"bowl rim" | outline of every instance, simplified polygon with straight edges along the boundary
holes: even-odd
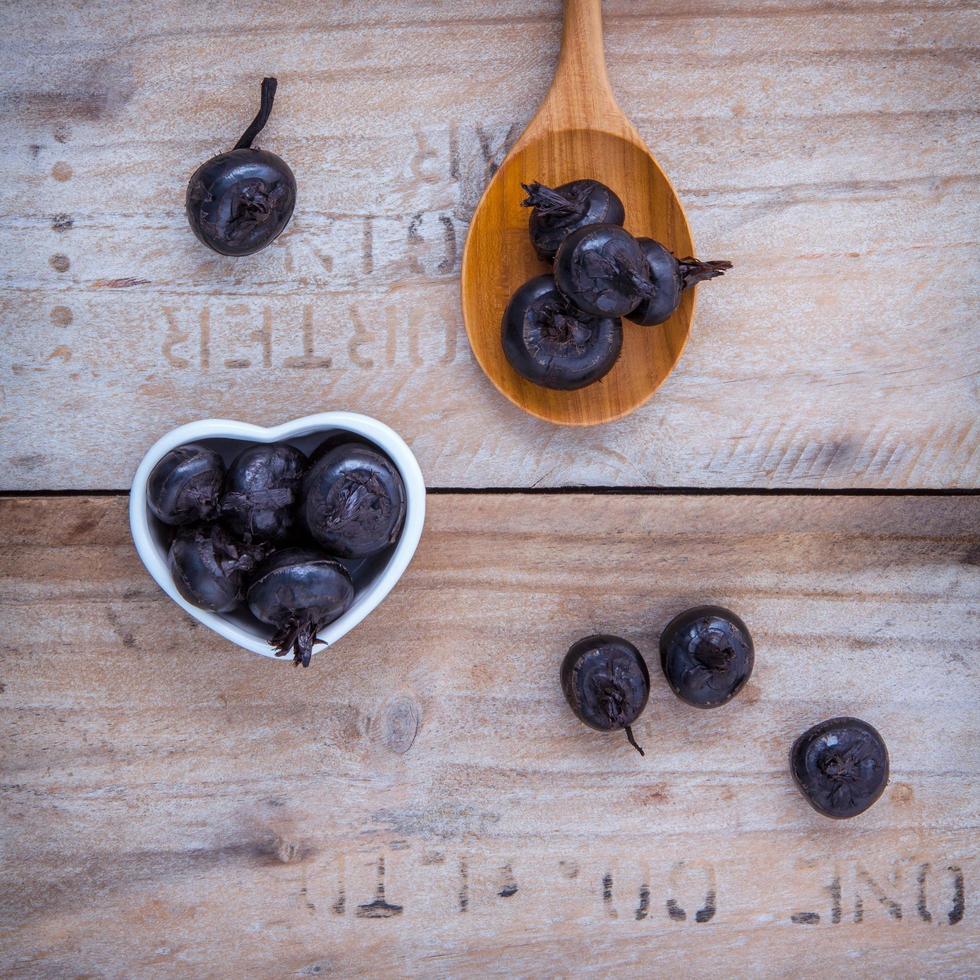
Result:
[[[324,431],[340,430],[361,436],[374,443],[392,459],[404,480],[406,489],[406,514],[402,532],[386,566],[372,585],[359,594],[346,612],[318,634],[322,642],[313,645],[314,654],[337,642],[367,617],[392,590],[410,563],[421,537],[425,514],[426,492],[423,475],[416,458],[404,440],[389,426],[369,416],[345,411],[329,411],[301,417],[272,427],[266,427],[236,420],[217,418],[200,419],[177,427],[164,434],[147,450],[136,470],[131,487],[129,505],[130,527],[137,553],[153,579],[178,606],[224,638],[254,653],[291,663],[290,658],[278,658],[266,639],[256,636],[217,613],[196,607],[181,596],[153,538],[146,496],[146,485],[152,468],[169,451],[186,443],[208,439],[233,439],[261,443],[285,441]]]

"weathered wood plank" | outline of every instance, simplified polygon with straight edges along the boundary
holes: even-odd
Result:
[[[0,138],[1,487],[124,487],[147,443],[175,423],[211,414],[270,423],[324,407],[368,411],[395,425],[414,445],[430,483],[437,486],[636,485],[882,487],[975,486],[980,478],[976,325],[977,140],[975,47],[980,13],[971,2],[778,3],[605,3],[608,67],[619,99],[680,189],[701,251],[736,260],[736,272],[702,295],[691,343],[669,382],[641,412],[607,428],[569,433],[525,417],[497,395],[472,360],[462,329],[457,292],[458,259],[469,216],[492,168],[525,124],[547,86],[557,50],[560,8],[555,0],[431,3],[394,0],[384,6],[240,3],[216,11],[185,3],[7,4],[0,48],[0,95],[7,124]],[[183,181],[197,163],[233,138],[252,112],[253,83],[268,70],[283,80],[266,141],[290,160],[300,180],[300,204],[293,226],[269,253],[237,262],[209,256],[188,233],[182,213]]]
[[[305,672],[234,649],[174,609],[141,568],[128,538],[124,499],[0,499],[0,744],[3,757],[0,970],[5,976],[289,974],[404,975],[810,975],[970,976],[978,954],[980,775],[977,534],[980,498],[447,496],[430,497],[430,520],[417,557],[405,578],[373,617]],[[834,824],[811,812],[790,783],[785,757],[792,738],[809,723],[841,711],[865,716],[886,735],[893,762],[892,785],[876,807],[854,822]],[[658,631],[679,608],[701,599],[726,603],[744,615],[757,641],[757,671],[742,698],[713,713],[683,707],[660,682],[654,654]],[[563,703],[557,667],[570,641],[596,628],[617,631],[637,641],[657,675],[649,707],[636,729],[648,756],[580,727]]]

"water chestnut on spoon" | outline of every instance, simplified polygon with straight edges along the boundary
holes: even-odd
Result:
[[[673,313],[680,303],[682,292],[698,283],[723,275],[725,271],[733,267],[730,261],[702,261],[692,258],[678,259],[662,245],[652,239],[642,237],[637,239],[643,253],[647,268],[647,275],[654,288],[653,295],[642,300],[634,310],[626,315],[629,320],[641,325],[655,325],[665,322]]]
[[[284,656],[292,649],[295,664],[309,665],[318,631],[333,622],[348,609],[354,597],[354,588],[349,573],[340,563],[315,550],[302,548],[286,548],[276,552],[255,574],[246,594],[249,609],[260,620],[275,627],[272,643],[277,656]]]
[[[245,448],[228,466],[221,502],[221,519],[234,533],[246,541],[269,541],[280,542],[287,538],[293,526],[307,458],[301,451],[288,444],[257,444]]]
[[[397,541],[405,519],[407,499],[404,483],[398,470],[388,458],[376,450],[355,442],[348,442],[336,446],[317,458],[305,475],[302,487],[301,513],[307,529],[315,541],[329,553],[344,558],[362,558],[377,554]]]
[[[175,526],[213,519],[217,513],[225,470],[222,458],[217,452],[198,444],[187,444],[173,449],[160,459],[151,472],[147,484],[147,504],[154,517],[166,524]]]
[[[530,238],[537,254],[543,261],[552,261],[563,241],[569,233],[587,225],[602,224],[623,225],[625,218],[625,210],[622,201],[608,186],[592,179],[579,179],[551,188],[537,182],[521,185],[527,196],[522,202],[522,206],[532,208],[529,224]]]
[[[543,387],[561,390],[574,390],[596,382],[610,371],[620,355],[623,338],[622,322],[617,318],[588,316],[570,306],[557,289],[553,275],[543,275],[529,280],[514,293],[503,315],[501,331],[502,347],[509,363],[524,378]]]
[[[646,706],[650,689],[649,674],[644,659],[633,644],[617,636],[601,634],[583,638],[571,646],[562,663],[560,675],[562,689],[571,709],[582,722],[592,728],[604,732],[624,730],[630,744],[643,756],[643,750],[636,742],[631,727]]]
[[[253,141],[266,124],[272,110],[277,84],[275,77],[262,80],[260,111],[232,150],[213,157],[198,168],[190,178],[186,196],[186,212],[192,229],[200,241],[218,253],[233,256],[249,255],[267,246],[284,230],[292,215],[296,198],[296,180],[289,166],[277,154],[251,146]]]
[[[612,224],[600,224],[583,227],[569,234],[561,244],[555,259],[554,274],[558,289],[572,306],[592,316],[619,317],[630,313],[644,300],[654,297],[654,288],[648,278],[646,261],[637,240],[622,227]]]

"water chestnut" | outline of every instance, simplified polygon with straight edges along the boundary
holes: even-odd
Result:
[[[839,717],[824,721],[810,728],[795,741],[790,753],[790,767],[794,781],[811,806],[823,815],[837,819],[849,818],[864,812],[880,798],[887,784],[889,776],[889,757],[883,738],[877,730],[868,723],[854,717]]]
[[[236,535],[247,541],[282,541],[288,537],[293,525],[307,457],[301,451],[288,444],[257,444],[246,447],[228,466],[220,507],[222,520]]]
[[[718,606],[704,605],[686,610],[674,618],[662,632],[660,640],[661,665],[665,676],[675,694],[690,705],[701,708],[717,707],[732,699],[744,686],[751,674],[754,664],[754,649],[751,637],[745,623],[731,611]]]
[[[647,263],[637,240],[622,227],[612,224],[598,224],[579,228],[564,239],[556,255],[554,273],[558,289],[572,306],[592,316],[619,317],[632,312],[643,300],[652,298],[656,292],[648,277]]]
[[[560,674],[562,690],[573,712],[586,725],[600,731],[624,730],[631,745],[643,756],[643,750],[636,742],[631,727],[646,706],[650,689],[649,674],[644,659],[633,644],[617,636],[602,634],[583,638],[572,645],[562,663]]]
[[[314,550],[301,548],[286,548],[276,552],[255,574],[246,594],[249,609],[260,620],[276,628],[272,643],[277,656],[284,656],[292,649],[295,664],[309,665],[318,631],[334,621],[348,609],[354,597],[354,587],[347,571],[340,563]]]
[[[521,185],[527,195],[521,205],[533,208],[529,221],[529,230],[532,243],[539,257],[545,261],[553,260],[562,242],[569,233],[587,225],[600,224],[623,225],[625,218],[625,210],[622,201],[610,188],[598,181],[590,179],[579,179],[551,188],[536,182]]]
[[[271,113],[277,85],[276,78],[264,78],[261,87],[261,107],[256,117],[232,150],[213,157],[200,166],[190,178],[186,196],[186,212],[192,229],[200,241],[220,254],[235,256],[252,254],[267,246],[285,229],[293,212],[296,196],[296,181],[291,169],[278,155],[252,147],[253,141],[266,124]]]
[[[355,442],[347,442],[335,446],[315,460],[305,475],[302,486],[301,512],[305,525],[313,539],[330,554],[345,558],[363,558],[378,553],[396,542],[403,526],[407,502],[405,485],[395,465],[379,451]]]
[[[723,275],[725,271],[733,267],[730,261],[700,261],[693,258],[677,259],[661,244],[650,238],[638,238],[647,268],[647,275],[654,288],[653,295],[642,300],[634,310],[626,315],[631,321],[643,325],[655,325],[665,322],[679,305],[682,292],[697,283]]]
[[[508,361],[517,373],[533,383],[552,389],[569,390],[581,388],[598,380],[609,372],[620,355],[623,338],[621,321],[617,318],[588,316],[570,306],[557,289],[553,275],[542,275],[529,280],[514,293],[504,313],[502,321],[502,346]]]
[[[188,444],[173,449],[160,459],[151,472],[147,482],[147,505],[157,519],[168,525],[182,525],[211,519],[216,517],[225,470],[222,458],[217,452],[198,444]]]
[[[218,524],[189,526],[180,528],[171,544],[168,554],[168,567],[177,589],[185,599],[198,607],[218,612],[232,611],[242,599],[246,574],[255,568],[257,554],[236,540]]]

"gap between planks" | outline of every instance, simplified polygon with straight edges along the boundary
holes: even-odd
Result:
[[[564,495],[657,496],[747,496],[788,497],[803,496],[826,497],[971,497],[980,494],[980,488],[912,488],[908,489],[842,488],[671,487],[564,486],[560,487],[426,487],[427,495],[530,495],[541,496]],[[0,490],[0,499],[82,498],[87,497],[128,497],[130,491],[126,489],[52,489],[48,490]]]

